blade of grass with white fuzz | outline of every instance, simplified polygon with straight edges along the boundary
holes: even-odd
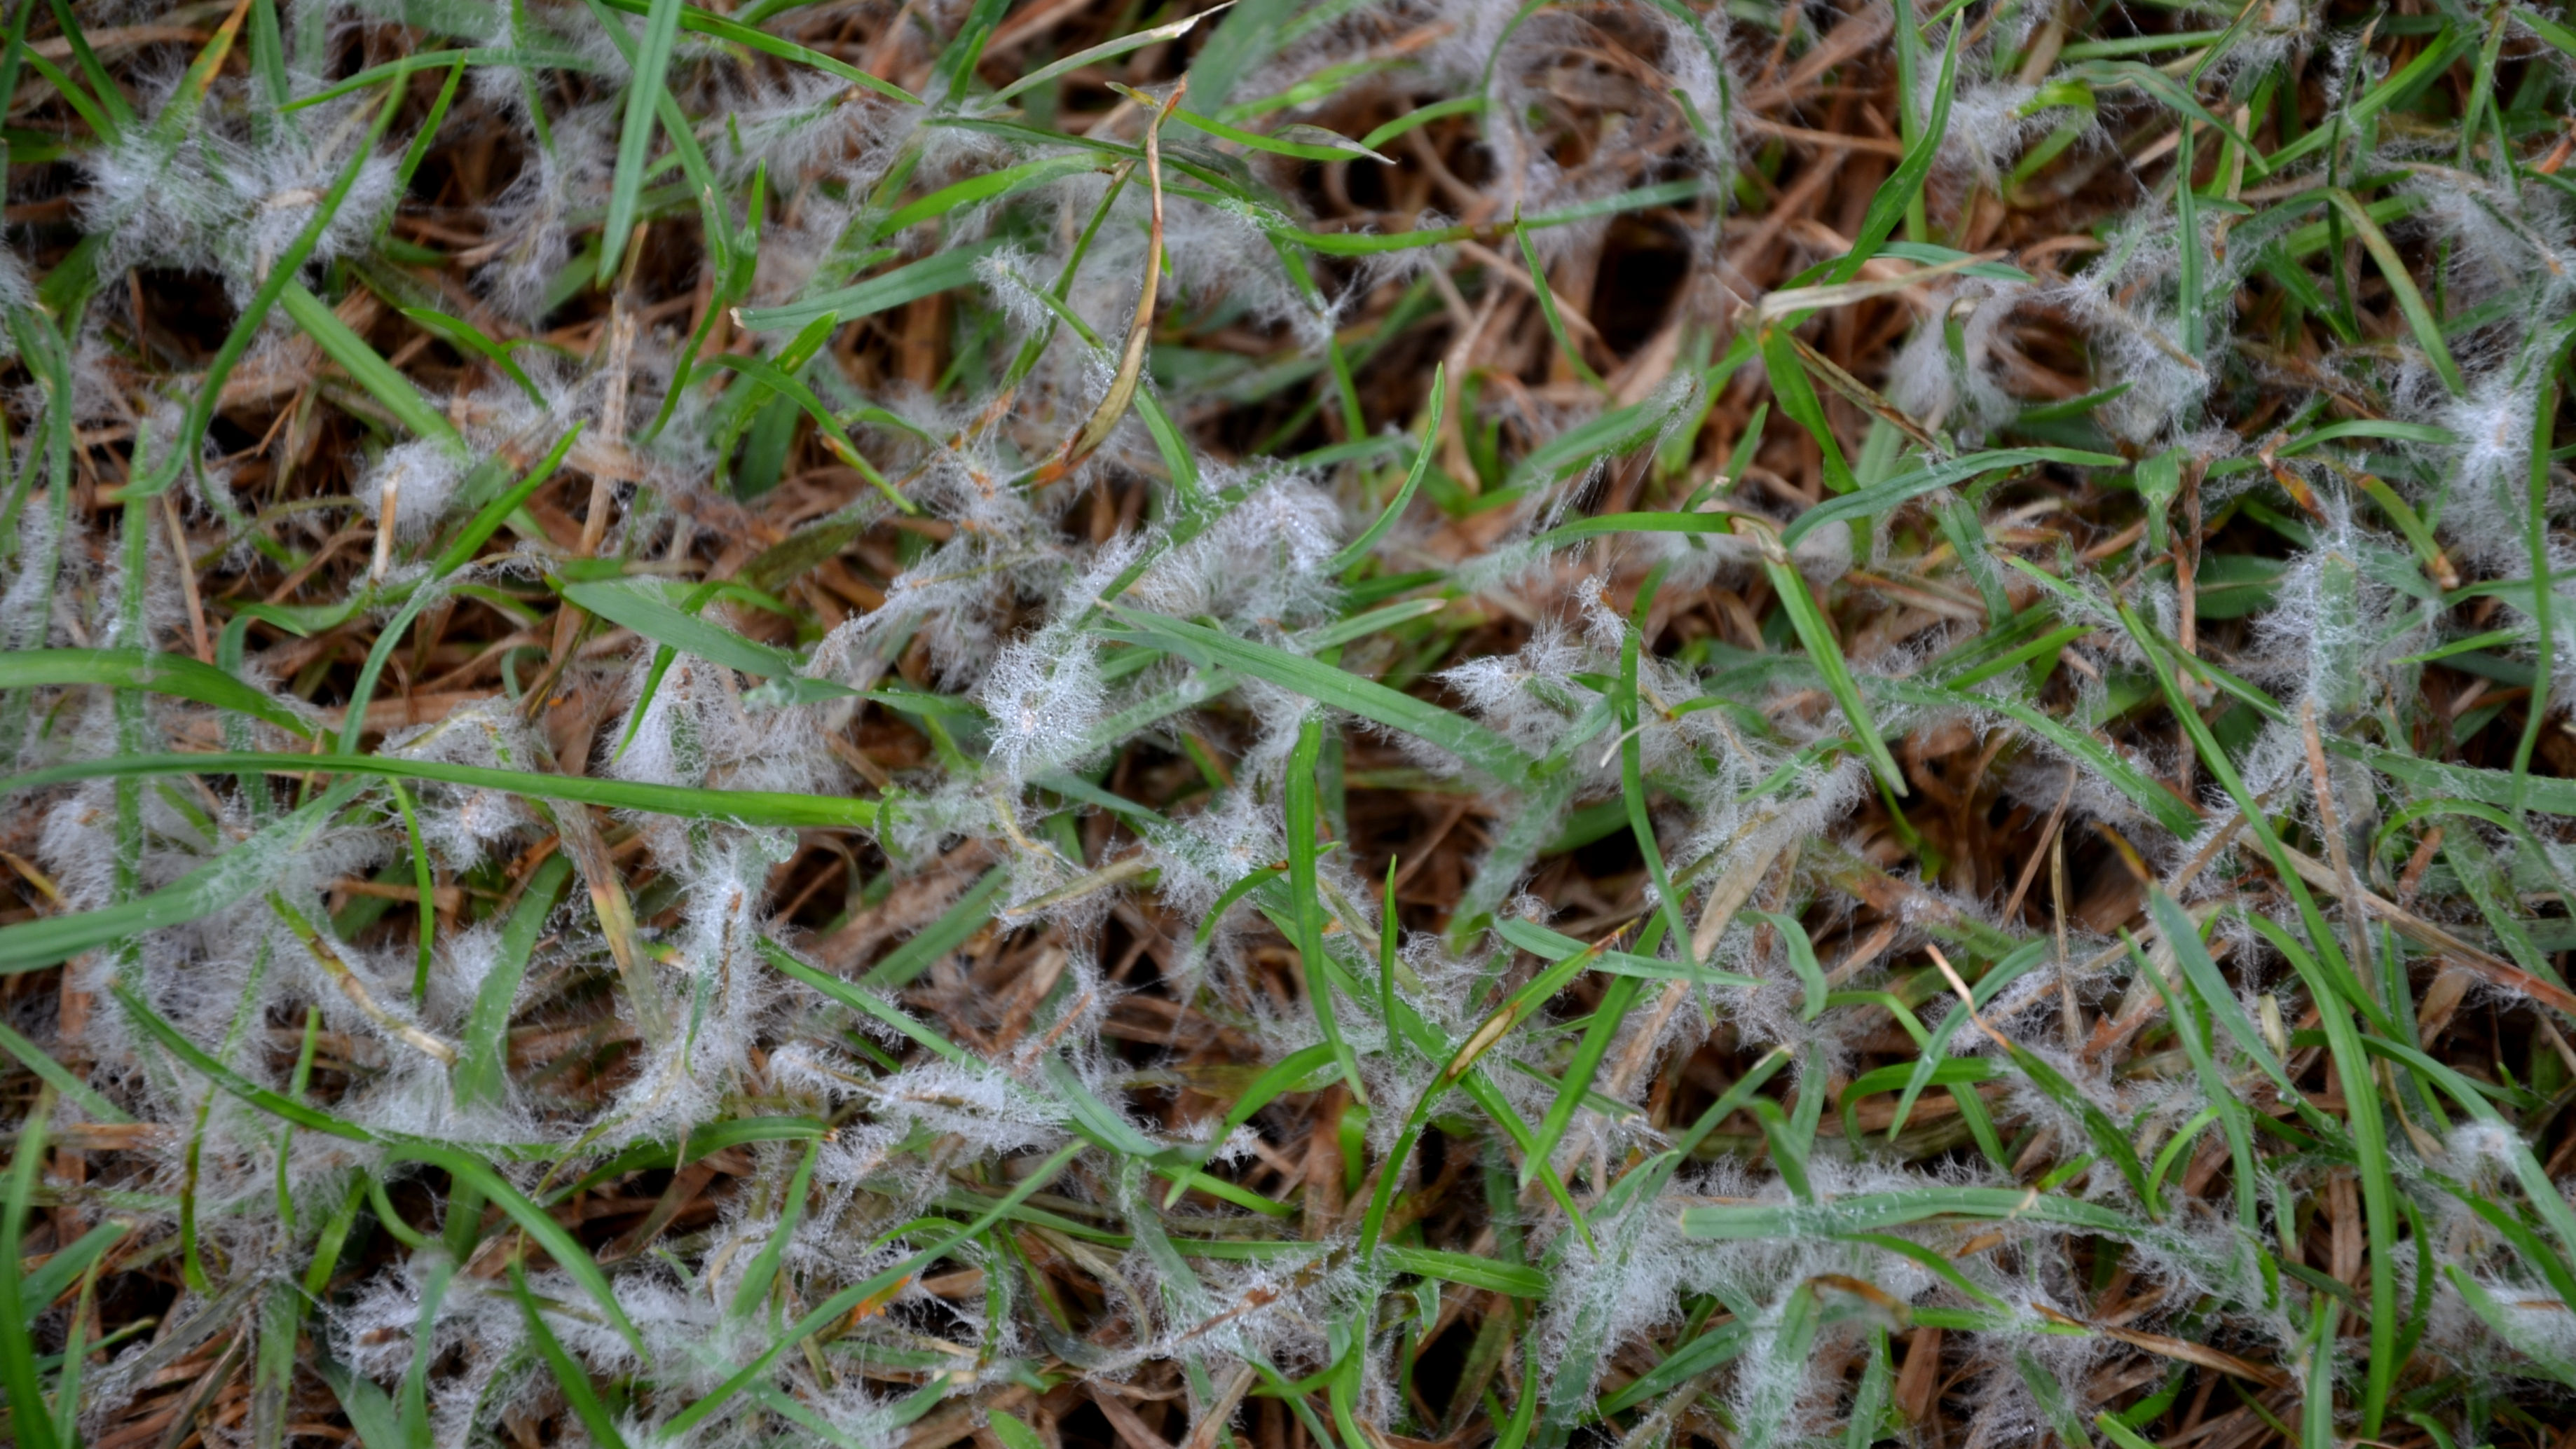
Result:
[[[460,1059],[450,1078],[459,1103],[498,1103],[505,1096],[509,1024],[518,992],[543,927],[574,871],[571,860],[559,851],[542,863],[527,883],[502,930],[492,967],[478,985],[463,1033]]]
[[[1571,1126],[1576,1108],[1585,1105],[1588,1089],[1643,985],[1633,976],[1615,976],[1606,987],[1566,1067],[1562,1082],[1537,1130],[1522,1165],[1519,1181],[1524,1190],[1534,1179],[1539,1169],[1551,1163],[1557,1148]]]
[[[389,1140],[386,1136],[249,1081],[209,1055],[150,1007],[149,1003],[123,983],[111,983],[111,990],[125,1011],[129,1023],[154,1040],[178,1062],[242,1102],[294,1126],[353,1142],[378,1145]]]
[[[1201,664],[1256,677],[1322,704],[1357,715],[1439,747],[1507,785],[1530,782],[1538,763],[1498,734],[1459,715],[1320,661],[1183,620],[1127,608],[1112,608],[1112,617],[1148,640]]]
[[[940,1238],[935,1244],[833,1295],[785,1331],[755,1359],[704,1396],[687,1405],[665,1425],[665,1433],[683,1433],[717,1413],[783,1353],[876,1296],[881,1295],[983,1233],[1050,1183],[1088,1144],[1076,1142],[1049,1156],[973,1222]]]
[[[1781,538],[1764,524],[1746,517],[1737,519],[1737,534],[1749,534],[1762,554],[1763,567],[1799,641],[1818,670],[1858,744],[1861,753],[1883,785],[1896,796],[1904,797],[1910,790],[1851,674],[1832,623],[1811,593],[1804,575],[1787,553]]]
[[[994,92],[987,104],[998,108],[1020,94],[1083,67],[1187,34],[1199,23],[1232,7],[1236,0],[1226,1],[1178,20],[1104,41],[1030,70]],[[1171,102],[1176,105],[1181,96],[1177,91]],[[1186,89],[1186,76],[1181,87]]]
[[[304,915],[274,890],[266,896],[271,909],[301,942],[316,963],[350,1001],[382,1031],[445,1066],[453,1068],[460,1056],[456,1046],[398,1017],[374,999],[370,989]]]
[[[719,41],[819,70],[891,100],[914,105],[922,104],[920,99],[901,87],[823,52],[780,38],[729,17],[685,3],[677,7],[680,28]],[[649,18],[662,0],[597,0],[601,7]]]
[[[851,285],[827,291],[780,307],[738,309],[734,315],[737,324],[750,331],[772,331],[804,326],[827,314],[847,323],[977,281],[981,261],[1000,247],[1004,239],[996,237],[958,247],[948,248]]]
[[[2562,1246],[2560,1252],[2531,1254],[2574,1311],[2576,1307],[2576,1232],[2576,1207],[2571,1207],[2522,1136],[2511,1132],[2493,1139],[2503,1151],[2508,1165],[2536,1214]],[[2473,1079],[2415,1049],[2379,1036],[2361,1037],[2361,1045],[2369,1052],[2403,1066],[2437,1086],[2469,1115],[2488,1128],[2506,1128],[2509,1124],[2488,1097],[2499,1089]]]
[[[466,565],[477,550],[547,482],[583,432],[583,424],[575,422],[519,484],[482,507],[438,554],[427,581],[417,585],[395,618],[381,629],[351,690],[336,751],[344,756],[356,754],[364,732],[367,709],[381,674],[412,621],[440,595],[435,586]]]
[[[1917,1059],[1904,1070],[1904,1083],[1886,1138],[1892,1142],[1905,1125],[1920,1094],[1935,1083],[1940,1070],[1954,1060],[1947,1055],[1949,1043],[2003,987],[2045,962],[2045,943],[2034,942],[1989,968],[1965,999],[1965,1009],[1951,1013],[1929,1028],[1919,1046]]]
[[[1317,872],[1320,817],[1316,774],[1322,739],[1322,719],[1311,714],[1303,723],[1288,762],[1284,786],[1285,831],[1288,868],[1285,883],[1296,931],[1293,939],[1303,963],[1305,991],[1320,1030],[1341,1067],[1346,1086],[1360,1106],[1368,1106],[1368,1097],[1355,1055],[1340,1029],[1330,976],[1325,972],[1322,933],[1323,906]]]
[[[1981,475],[2052,464],[2070,467],[2126,468],[2127,461],[2115,455],[2060,447],[2031,447],[1990,450],[1936,463],[1835,498],[1803,512],[1780,532],[1783,545],[1793,547],[1813,530],[1833,522],[1857,522],[1882,515],[1918,496],[1971,481]]]
[[[802,1221],[810,1192],[814,1169],[822,1143],[819,1138],[809,1143],[785,1190],[781,1214],[768,1239],[744,1271],[733,1298],[728,1316],[736,1322],[750,1317],[764,1299],[769,1297],[785,1254]]]
[[[256,340],[270,312],[290,289],[302,292],[297,276],[347,199],[403,101],[403,87],[390,84],[363,137],[315,207],[313,216],[272,262],[269,271],[216,352],[200,380],[178,436],[155,453],[155,469],[128,488],[149,495],[163,491],[178,478],[182,468],[196,465],[198,449],[219,405],[225,381]]]
[[[512,1291],[520,1304],[531,1339],[576,1417],[600,1449],[627,1449],[613,1416],[598,1396],[587,1372],[572,1359],[546,1323],[539,1304],[528,1288],[523,1265],[514,1258],[507,1267]]]
[[[385,756],[308,756],[285,754],[215,752],[203,754],[155,755],[75,762],[0,780],[0,796],[83,779],[258,772],[287,776],[326,774],[355,780],[366,778],[428,781],[505,792],[530,798],[752,825],[876,829],[896,803],[817,795],[680,787]],[[0,928],[0,942],[10,933],[75,917]]]
[[[604,1271],[570,1233],[488,1165],[469,1154],[446,1145],[407,1140],[390,1148],[387,1164],[415,1161],[447,1171],[452,1177],[472,1184],[486,1201],[500,1207],[509,1220],[586,1291],[610,1325],[639,1355],[646,1352],[640,1333],[622,1307]]]
[[[1731,1204],[1683,1208],[1680,1217],[1685,1237],[1722,1241],[1794,1239],[1821,1234],[1851,1234],[1946,1218],[1976,1221],[2028,1221],[2126,1237],[2143,1236],[2147,1225],[2123,1213],[2091,1202],[2020,1188],[1926,1187],[1908,1190],[1850,1195],[1814,1204]]]
[[[2202,761],[2246,818],[2248,829],[2265,850],[2298,911],[2301,922],[2324,964],[2336,978],[2350,981],[2353,969],[2267,814],[2180,685],[2174,651],[2124,602],[2114,605],[2125,630],[2147,659],[2162,694]],[[2365,1011],[2372,1011],[2366,992],[2359,994]]]
[[[2155,967],[2133,937],[2124,930],[2122,935],[2140,979],[2148,980],[2165,1002],[2168,1016],[2184,1044],[2203,1092],[2212,1104],[2208,1110],[2220,1120],[2230,1149],[2240,1226],[2250,1235],[2259,1231],[2256,1167],[2249,1120],[2244,1103],[2217,1064],[2207,1035],[2208,1027],[2191,1007],[2196,1005],[2187,991],[2177,991]],[[2159,927],[2172,942],[2174,927],[2166,921],[2181,912],[2159,888],[2155,893]],[[2187,1139],[2180,1134],[2159,1157],[2154,1178],[2161,1179],[2174,1151]]]
[[[1264,228],[1275,241],[1325,256],[1372,256],[1458,243],[1500,228],[1461,224],[1390,234],[1356,232],[1328,233],[1303,230],[1283,220],[1264,219]],[[1709,184],[1699,178],[1658,183],[1524,216],[1521,224],[1534,230],[1564,226],[1630,211],[1680,205],[1705,195]]]
[[[2005,1054],[2012,1064],[2041,1094],[2080,1124],[2099,1158],[2110,1162],[2133,1192],[2145,1202],[2152,1218],[2162,1218],[2147,1185],[2147,1170],[2133,1143],[2108,1112],[2057,1071],[2055,1067],[1981,1019],[1977,997],[1936,946],[1925,947],[1937,968],[1961,1001],[1964,1014]],[[2036,963],[2040,942],[2029,948],[2031,960]]]
[[[350,779],[172,882],[138,898],[94,910],[27,921],[0,928],[0,975],[41,969],[110,942],[197,920],[233,905],[268,887],[291,861],[294,852],[327,826],[358,794],[364,782]]]
[[[1386,1169],[1377,1174],[1377,1186],[1362,1217],[1359,1248],[1363,1261],[1371,1260],[1392,1203],[1394,1184],[1438,1098],[1453,1086],[1463,1089],[1511,1136],[1527,1158],[1533,1155],[1535,1137],[1476,1065],[1506,1034],[1594,961],[1607,944],[1606,940],[1580,954],[1550,966],[1487,1017],[1464,1043],[1449,1049],[1441,1033],[1399,998],[1396,1027],[1416,1049],[1428,1056],[1449,1052],[1444,1070],[1419,1094],[1407,1114]],[[1590,1227],[1551,1166],[1539,1158],[1538,1177],[1586,1243],[1592,1242]]]
[[[596,61],[575,51],[547,51],[510,47],[463,47],[414,52],[364,69],[324,87],[289,100],[279,108],[282,114],[291,114],[328,103],[349,94],[390,81],[398,81],[424,71],[463,66],[470,68],[503,66],[530,71],[559,70],[582,73],[597,71]]]
[[[810,966],[764,936],[758,944],[772,966],[841,1005],[865,1013],[954,1064],[973,1070],[981,1070],[985,1063],[910,1015],[869,991]]]
[[[1636,593],[1627,630],[1621,632],[1619,681],[1611,699],[1618,736],[1622,796],[1631,830],[1656,891],[1661,923],[1687,968],[1699,965],[1689,958],[1692,935],[1682,902],[1666,869],[1649,810],[1642,770],[1642,732],[1644,728],[1638,682],[1639,656],[1654,597],[1666,570],[1660,565],[1650,572]],[[1653,955],[1652,931],[1641,943],[1640,954]]]
[[[1593,969],[1609,975],[1625,975],[1645,980],[1682,981],[1698,984],[1756,987],[1764,984],[1759,977],[1689,965],[1642,954],[1586,944],[1525,920],[1505,918],[1494,923],[1493,932],[1511,945],[1551,962],[1562,962],[1579,956],[1588,957]]]

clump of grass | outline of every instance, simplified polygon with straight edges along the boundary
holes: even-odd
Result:
[[[2565,407],[2574,31],[2538,9],[1452,4],[340,3],[20,4],[6,15],[6,409],[0,409],[0,1051],[0,1377],[9,1439],[25,1446],[825,1443],[869,1449],[1879,1444],[2560,1444],[2576,1384],[2576,1002],[2563,977],[2576,858]]]

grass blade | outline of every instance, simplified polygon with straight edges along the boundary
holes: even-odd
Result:
[[[1529,781],[1538,763],[1501,736],[1458,715],[1327,664],[1191,622],[1119,606],[1112,616],[1147,641],[1212,669],[1219,668],[1263,679],[1316,702],[1352,713],[1433,744],[1507,785]]]
[[[282,703],[213,666],[179,654],[147,654],[136,650],[38,649],[0,655],[0,689],[58,686],[95,686],[146,691],[247,715],[307,739],[315,735],[315,726]]]
[[[1285,883],[1296,928],[1294,940],[1304,965],[1305,989],[1319,1028],[1342,1070],[1343,1078],[1356,1101],[1366,1107],[1367,1095],[1354,1053],[1339,1028],[1322,940],[1323,907],[1316,867],[1320,824],[1316,777],[1322,734],[1322,720],[1310,716],[1301,726],[1298,741],[1289,759],[1284,786],[1288,869]]]
[[[508,1265],[512,1289],[520,1304],[533,1343],[581,1424],[600,1449],[626,1449],[613,1416],[599,1398],[586,1371],[574,1362],[546,1323],[542,1311],[528,1287],[522,1265],[514,1260]]]
[[[460,459],[470,451],[462,435],[440,410],[430,404],[408,377],[396,370],[326,304],[304,287],[290,280],[280,291],[277,301],[296,325],[376,401],[411,433],[436,442]]]
[[[530,798],[744,824],[791,827],[820,826],[872,829],[881,824],[895,803],[798,794],[679,787],[388,757],[309,756],[220,752],[204,754],[127,757],[77,762],[0,781],[0,795],[84,779],[259,772],[290,776],[325,773],[353,780],[368,778],[439,782],[468,788],[495,789]],[[49,921],[0,929],[0,943],[14,932],[58,923]],[[0,945],[0,962],[10,959],[7,948]]]
[[[1883,785],[1895,796],[1904,797],[1910,791],[1851,675],[1833,625],[1814,597],[1804,576],[1777,539],[1762,525],[1743,525],[1737,532],[1750,528],[1763,553],[1763,567],[1799,639],[1853,733],[1863,755]]]
[[[615,276],[635,220],[660,100],[667,99],[665,88],[684,6],[681,0],[650,0],[645,27],[631,62],[619,142],[596,274],[603,287]]]
[[[500,1103],[505,1096],[509,1021],[539,934],[574,872],[570,858],[559,852],[547,859],[527,884],[502,931],[493,964],[478,987],[460,1043],[461,1057],[450,1078],[459,1103]]]

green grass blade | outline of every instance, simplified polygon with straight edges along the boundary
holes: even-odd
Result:
[[[1380,1249],[1379,1261],[1393,1271],[1414,1274],[1532,1300],[1550,1297],[1550,1282],[1539,1270],[1455,1251],[1388,1245]]]
[[[1325,566],[1326,573],[1346,574],[1364,560],[1408,507],[1428,470],[1437,442],[1446,403],[1447,387],[1445,364],[1435,364],[1428,401],[1425,407],[1425,434],[1405,479],[1398,492],[1369,527],[1336,554]]]
[[[1011,1192],[995,1202],[978,1219],[909,1257],[834,1295],[789,1328],[772,1346],[716,1388],[681,1411],[665,1427],[666,1433],[681,1434],[712,1416],[755,1379],[782,1352],[914,1274],[921,1267],[936,1261],[989,1229],[1051,1182],[1088,1144],[1076,1143],[1059,1150],[1018,1181]]]
[[[0,795],[83,779],[258,772],[289,776],[323,773],[345,777],[427,781],[508,792],[530,798],[760,826],[876,829],[895,803],[826,796],[668,786],[402,758],[222,753],[157,755],[83,761],[0,780]],[[0,929],[0,943],[6,943],[12,933],[80,918],[66,917]],[[12,959],[7,945],[0,944],[0,963]]]
[[[1885,787],[1900,798],[1909,793],[1908,786],[1850,672],[1833,625],[1810,590],[1805,576],[1768,532],[1756,530],[1756,539],[1764,548],[1763,567],[1795,633],[1855,737],[1861,753]]]
[[[1943,1218],[1989,1221],[2026,1220],[2130,1237],[2145,1233],[2145,1225],[2126,1215],[2094,1203],[2017,1188],[1929,1187],[1904,1191],[1852,1195],[1812,1205],[1760,1203],[1686,1207],[1681,1212],[1681,1227],[1688,1238],[1722,1241],[1792,1239],[1822,1233],[1851,1234]]]
[[[514,1259],[509,1266],[511,1287],[522,1308],[532,1341],[578,1420],[600,1449],[626,1449],[614,1417],[597,1394],[587,1372],[570,1357],[545,1321],[543,1313],[527,1285],[523,1266]]]
[[[139,897],[94,910],[44,918],[0,928],[0,975],[40,969],[107,943],[200,919],[266,890],[291,862],[294,851],[308,841],[357,795],[361,781],[350,780],[163,887]],[[120,762],[112,759],[81,766],[93,775],[112,775]],[[189,764],[189,773],[200,756],[170,757]],[[308,756],[259,757],[304,761]]]
[[[826,291],[781,307],[738,309],[737,323],[749,331],[762,332],[800,328],[825,315],[850,322],[978,281],[980,262],[1002,245],[999,237],[959,247],[946,248],[855,284]]]
[[[2308,989],[2322,1021],[2343,1094],[2363,1202],[2370,1274],[2369,1354],[2362,1408],[2363,1438],[2377,1437],[2400,1366],[2394,1360],[2399,1322],[2395,1285],[2395,1183],[2379,1096],[2379,1085],[2343,997],[2326,978],[2326,967],[2284,934],[2272,937]]]
[[[299,283],[289,279],[276,300],[289,317],[372,398],[414,435],[434,441],[461,459],[470,451],[462,435],[440,410],[429,402],[407,376],[395,369],[326,304]]]
[[[0,656],[0,689],[58,686],[95,686],[146,691],[247,715],[307,739],[316,734],[314,725],[282,703],[213,666],[187,656],[126,650],[70,649],[34,649]]]
[[[805,46],[775,37],[731,18],[695,6],[680,5],[677,12],[681,28],[714,40],[821,70],[851,84],[900,102],[918,105],[922,100],[899,86],[875,76],[865,70]],[[661,0],[597,0],[603,7],[635,15],[650,16]]]
[[[777,944],[764,938],[759,942],[764,956],[784,974],[808,986],[841,1005],[866,1014],[959,1066],[980,1070],[986,1064],[897,1007],[864,988],[836,978],[801,961]]]
[[[649,149],[657,122],[658,101],[666,97],[665,88],[684,6],[681,0],[651,0],[643,33],[632,59],[620,135],[597,268],[598,283],[605,287],[615,275],[637,214]]]
[[[640,1354],[645,1351],[639,1332],[627,1316],[601,1268],[563,1226],[480,1160],[447,1145],[407,1140],[394,1146],[387,1155],[388,1163],[416,1161],[445,1170],[455,1178],[472,1185],[488,1201],[496,1205],[590,1294],[609,1324]]]
[[[1073,71],[1187,34],[1201,21],[1230,7],[1232,0],[1228,2],[1164,24],[1140,30],[1090,46],[1033,69],[995,91],[986,104],[998,107],[1019,95]]]
[[[933,924],[909,937],[862,977],[862,985],[891,991],[907,985],[936,962],[957,949],[992,917],[998,893],[1010,882],[1008,867],[996,866],[985,873]]]
[[[799,662],[787,652],[754,641],[671,602],[669,585],[658,579],[636,578],[563,583],[557,589],[572,604],[656,642],[761,679],[794,675]]]
[[[528,882],[501,933],[494,961],[478,988],[460,1041],[461,1058],[451,1074],[452,1087],[460,1104],[479,1102],[496,1103],[505,1098],[508,1057],[508,1028],[516,998],[541,931],[574,870],[570,858],[559,851],[541,864]]]
[[[1912,470],[1855,492],[1832,498],[1801,514],[1781,532],[1782,545],[1792,547],[1814,530],[1832,522],[1853,522],[1882,515],[1916,497],[1967,482],[1984,474],[2013,471],[2050,463],[2071,467],[2117,468],[2127,466],[2126,461],[2114,455],[2059,447],[2028,447],[1986,451]]]
[[[96,1120],[112,1123],[132,1123],[133,1117],[96,1092],[89,1084],[31,1041],[0,1020],[0,1051],[5,1051],[59,1094],[79,1104],[84,1112]]]
[[[1532,284],[1532,291],[1541,310],[1543,320],[1558,350],[1578,377],[1588,386],[1607,394],[1607,384],[1582,356],[1581,350],[1569,336],[1558,307],[1556,297],[1526,225],[1516,221],[1512,230]]]
[[[1790,965],[1803,986],[1804,999],[1800,1014],[1801,1021],[1812,1021],[1825,1009],[1830,989],[1810,939],[1803,925],[1793,917],[1777,913],[1756,911],[1747,913],[1767,923],[1780,933]]]
[[[2445,340],[2443,329],[2384,231],[2350,192],[2338,187],[2328,194],[2331,204],[2340,211],[2374,259],[2425,356],[2453,397],[2464,395],[2467,384]]]
[[[789,1244],[803,1218],[821,1142],[819,1138],[807,1144],[807,1148],[786,1189],[781,1216],[765,1244],[746,1269],[732,1301],[730,1316],[737,1320],[747,1318],[769,1294]]]
[[[1208,668],[1221,668],[1262,679],[1317,702],[1352,713],[1433,744],[1505,784],[1529,781],[1537,763],[1500,735],[1459,715],[1319,661],[1183,620],[1132,609],[1115,608],[1114,618],[1149,640]]]
[[[1520,1181],[1525,1188],[1541,1168],[1551,1164],[1555,1151],[1573,1122],[1574,1112],[1584,1103],[1589,1087],[1642,987],[1637,977],[1613,977],[1602,996],[1566,1070],[1561,1085],[1538,1128],[1523,1162]]]
[[[512,349],[494,341],[470,323],[429,308],[407,306],[397,309],[408,319],[432,332],[457,349],[488,361],[540,408],[549,405],[545,395],[511,355]]]
[[[56,1449],[53,1415],[43,1395],[34,1342],[29,1330],[30,1308],[41,1309],[43,1303],[29,1304],[23,1296],[21,1269],[24,1228],[45,1157],[45,1142],[53,1101],[50,1091],[41,1091],[14,1144],[4,1203],[0,1201],[0,1385],[7,1387],[17,1441],[28,1449]]]
[[[1322,938],[1323,905],[1317,867],[1320,816],[1316,773],[1323,731],[1322,720],[1312,716],[1305,720],[1289,760],[1284,785],[1285,828],[1288,869],[1285,884],[1296,929],[1293,939],[1304,967],[1304,987],[1319,1028],[1341,1067],[1344,1081],[1358,1103],[1366,1107],[1368,1099],[1355,1055],[1341,1031],[1334,1002],[1331,975],[1324,969],[1325,953]]]

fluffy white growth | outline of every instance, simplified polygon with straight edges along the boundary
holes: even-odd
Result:
[[[103,272],[141,264],[219,272],[237,305],[246,301],[298,238],[309,231],[350,160],[350,147],[364,141],[364,123],[349,125],[363,101],[351,98],[298,113],[292,123],[268,127],[263,135],[235,134],[206,123],[185,127],[175,145],[156,138],[157,119],[144,120],[86,159],[92,187],[83,200],[85,226],[111,239]],[[370,154],[313,241],[307,265],[323,264],[366,243],[394,201],[395,160]],[[210,101],[206,116],[220,114]]]
[[[1087,635],[1053,639],[1042,633],[1039,637],[1005,648],[994,660],[981,687],[982,700],[993,723],[993,764],[1015,782],[1069,764],[1087,749],[1091,726],[1098,720],[1105,695],[1098,675],[1095,645]]]
[[[465,472],[463,461],[436,439],[422,439],[392,447],[353,491],[359,508],[381,528],[387,506],[393,508],[395,537],[408,542],[429,536],[444,518],[448,501]]]

